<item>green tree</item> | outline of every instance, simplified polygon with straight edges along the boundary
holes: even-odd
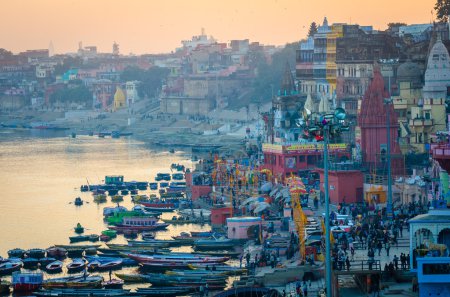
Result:
[[[81,58],[79,57],[66,56],[63,61],[62,64],[57,64],[55,67],[54,75],[61,75],[65,73],[67,71],[72,68],[78,68],[82,66],[83,62]]]
[[[141,82],[138,87],[138,92],[140,97],[155,97],[157,94],[157,90],[160,89],[164,81],[167,77],[170,71],[169,69],[155,66],[147,70],[144,70],[134,66],[130,66],[125,68],[121,75],[121,79],[123,82],[136,80]]]
[[[88,88],[83,85],[75,85],[71,87],[67,87],[56,91],[50,96],[50,103],[54,104],[54,103],[58,102],[68,104],[72,103],[83,104],[89,108],[92,104],[93,94]]]
[[[315,34],[316,34],[318,29],[317,26],[316,22],[312,22],[309,29],[308,33],[308,37],[313,37],[314,35]]]
[[[437,15],[437,19],[442,22],[447,22],[448,18],[448,16],[450,13],[450,0],[437,0],[435,5],[434,7],[436,11]]]

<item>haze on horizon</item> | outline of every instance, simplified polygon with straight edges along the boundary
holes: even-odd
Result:
[[[96,45],[99,52],[111,52],[114,40],[118,43],[122,54],[165,53],[170,52],[181,46],[181,42],[201,33],[201,28],[205,28],[206,34],[212,36],[220,42],[228,42],[232,39],[248,39],[269,45],[283,45],[289,42],[297,41],[305,37],[312,21],[321,24],[324,17],[328,18],[329,23],[349,23],[363,25],[371,25],[376,29],[385,30],[389,22],[404,22],[408,24],[430,23],[435,15],[434,8],[435,0],[369,0],[365,1],[345,0],[317,0],[313,1],[297,0],[229,0],[225,2],[206,0],[69,0],[2,0],[1,6],[3,13],[0,19],[0,46],[15,53],[29,49],[47,48],[52,41],[56,53],[76,52],[79,42],[83,41],[83,46]]]

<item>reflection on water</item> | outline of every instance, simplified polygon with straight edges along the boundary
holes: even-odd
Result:
[[[80,193],[79,186],[88,182],[94,184],[103,182],[104,175],[124,175],[125,180],[152,181],[157,172],[170,172],[170,163],[180,163],[188,167],[192,165],[187,155],[151,151],[142,143],[130,138],[117,139],[82,136],[72,139],[61,132],[55,137],[55,133],[34,135],[29,131],[11,133],[11,130],[0,130],[0,190],[0,235],[0,256],[6,257],[8,250],[17,247],[25,249],[32,248],[46,248],[54,244],[69,244],[68,237],[75,235],[72,228],[79,222],[87,229],[85,234],[93,233],[98,234],[107,228],[102,215],[103,207],[113,205],[108,197],[108,202],[100,205],[95,204],[90,193]],[[209,226],[186,225],[184,226],[170,226],[167,231],[159,232],[157,238],[168,238],[186,230],[208,230]],[[73,199],[78,196],[89,202],[79,207],[73,205]],[[129,208],[133,206],[129,194],[121,205]],[[121,236],[112,242],[125,243],[125,239]],[[174,214],[168,213],[163,215],[169,218]],[[149,190],[141,193],[151,194]]]

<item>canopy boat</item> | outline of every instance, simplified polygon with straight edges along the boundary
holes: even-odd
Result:
[[[5,262],[1,264],[0,265],[0,275],[5,275],[10,274],[15,271],[19,271],[23,265],[24,264],[20,261],[16,261],[18,262]]]
[[[23,258],[25,254],[25,250],[18,248],[14,248],[16,249],[9,250],[8,253],[8,257],[11,258]]]
[[[28,256],[26,257],[38,258],[36,259],[44,258],[46,254],[46,251],[42,249],[40,249],[34,248],[36,249],[31,249],[27,250],[25,254]]]
[[[49,264],[45,267],[47,272],[50,273],[58,273],[62,271],[63,262],[58,260]]]
[[[73,261],[66,266],[68,270],[68,272],[77,272],[82,270],[85,269],[85,265],[86,265],[85,261],[82,259],[74,259]]]
[[[29,269],[36,269],[38,268],[39,260],[35,258],[30,258],[32,257],[23,259],[23,267]]]
[[[14,272],[12,275],[12,284],[14,292],[31,292],[38,289],[42,286],[43,280],[43,273],[28,273]]]
[[[216,239],[218,238],[213,238],[211,239],[201,239],[194,241],[194,244],[195,248],[200,249],[225,249],[234,247],[234,243],[232,239],[222,238]]]
[[[80,223],[77,223],[77,225],[74,229],[75,233],[79,234],[84,233],[84,227],[82,227]]]

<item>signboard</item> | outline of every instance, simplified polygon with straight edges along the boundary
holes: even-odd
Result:
[[[286,154],[295,153],[312,153],[319,152],[323,151],[324,143],[304,143],[285,145],[264,143],[262,149],[263,147],[263,152],[282,153],[288,153]],[[347,144],[343,143],[339,143],[335,144],[329,144],[328,147],[330,152],[342,152],[347,150]]]
[[[285,158],[285,164],[286,168],[293,169],[296,167],[296,158],[294,157],[289,157]]]

